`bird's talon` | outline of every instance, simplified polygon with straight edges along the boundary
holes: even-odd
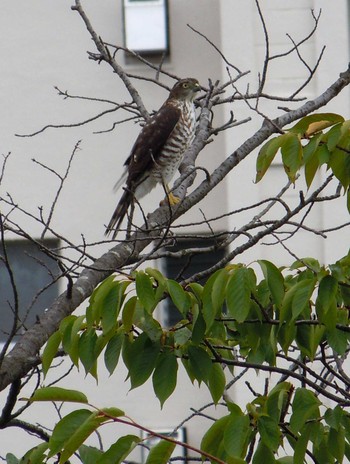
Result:
[[[164,205],[168,204],[171,206],[173,206],[177,204],[181,201],[181,199],[170,192],[167,197],[160,202],[160,206],[164,206]]]

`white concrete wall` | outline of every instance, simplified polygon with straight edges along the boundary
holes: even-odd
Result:
[[[53,225],[59,233],[79,243],[83,233],[88,242],[102,241],[105,227],[119,198],[111,189],[121,173],[121,167],[128,154],[140,128],[132,122],[100,136],[92,132],[109,129],[115,121],[127,117],[127,113],[109,115],[87,126],[56,130],[51,128],[32,138],[18,138],[14,134],[29,134],[48,124],[75,124],[109,108],[109,105],[79,100],[65,100],[57,95],[54,86],[75,95],[103,98],[121,102],[129,98],[118,77],[104,64],[99,65],[88,59],[86,52],[96,50],[78,14],[70,9],[73,1],[59,1],[35,0],[31,2],[6,0],[1,4],[0,27],[3,39],[0,44],[1,69],[0,94],[2,113],[0,129],[0,153],[12,152],[2,189],[10,192],[16,202],[36,215],[39,205],[44,207],[44,215],[48,213],[58,185],[56,177],[32,162],[32,157],[63,174],[70,155],[76,143],[81,140],[80,149],[72,164],[71,174],[62,193],[53,220]],[[153,428],[172,428],[190,414],[190,406],[196,408],[209,401],[209,395],[205,388],[198,389],[192,386],[180,370],[180,388],[161,412],[150,383],[144,388],[128,394],[129,384],[124,382],[127,373],[121,367],[110,380],[103,369],[99,385],[81,373],[75,373],[66,384],[70,387],[85,390],[92,403],[103,405],[114,405],[124,409],[132,417]],[[193,76],[207,84],[206,78],[219,79],[221,71],[219,56],[202,40],[186,27],[187,22],[202,31],[210,30],[213,41],[220,42],[220,12],[210,0],[200,0],[202,16],[198,14],[198,2],[171,1],[170,10],[171,58],[166,67],[169,71],[183,77]],[[107,0],[100,2],[88,0],[82,2],[97,32],[108,42],[122,44],[122,24],[121,1]],[[17,429],[11,429],[1,433],[0,456],[10,451],[19,456],[38,441]],[[150,83],[134,80],[149,111],[157,110],[168,94]],[[223,137],[203,152],[199,163],[211,169],[225,156]],[[224,183],[205,205],[201,205],[209,216],[219,214],[227,209]],[[53,424],[57,418],[52,409],[39,405],[23,416],[24,419]],[[145,66],[124,60],[124,55],[120,51],[120,60],[130,73],[155,77]],[[22,226],[38,237],[41,232],[41,226],[28,218],[16,215]],[[194,421],[188,434],[189,442],[198,444],[203,429]],[[146,199],[147,212],[158,206],[160,190]],[[89,251],[96,257],[108,245],[94,246]],[[202,217],[198,209],[187,218],[188,223]],[[113,426],[108,433],[107,443],[116,438],[116,432]],[[139,433],[136,429],[127,433]],[[2,393],[1,404],[5,397]]]
[[[315,77],[303,91],[302,96],[311,99],[326,89],[347,67],[349,59],[348,2],[344,0],[337,0],[333,2],[308,0],[290,1],[267,0],[260,3],[269,34],[270,56],[287,50],[291,43],[286,34],[290,34],[296,41],[306,36],[313,28],[311,9],[317,14],[322,9],[319,26],[313,37],[300,49],[304,58],[311,66],[315,64],[323,46],[327,47]],[[263,29],[254,2],[239,0],[232,2],[223,0],[221,4],[222,30],[222,50],[229,61],[244,71],[250,70],[250,73],[239,87],[243,93],[247,81],[251,82],[250,91],[256,89],[257,76],[261,71],[265,54]],[[234,209],[250,204],[277,193],[287,180],[277,158],[269,172],[259,184],[254,185],[256,154],[252,154],[236,169],[231,173],[228,179],[230,207]],[[303,232],[287,244],[299,256],[317,256],[322,262],[331,262],[346,254],[349,244],[346,231],[330,234],[327,241],[308,233]],[[273,60],[269,69],[266,91],[279,96],[286,96],[305,81],[308,75],[307,71],[294,54],[279,60]],[[244,102],[235,102],[231,109],[241,118],[248,116],[253,117],[253,121],[226,134],[227,153],[231,153],[263,123],[263,117],[255,115]],[[320,205],[311,215],[311,222],[315,228],[324,228],[347,221],[345,198],[341,198],[336,204],[332,203],[331,207]],[[272,247],[261,245],[259,253],[267,259],[286,264],[294,260],[281,246]],[[326,109],[349,117],[349,90],[345,89]],[[270,117],[275,117],[283,113],[277,106],[298,107],[298,103],[277,103],[261,99],[259,109]],[[251,218],[250,214],[231,217],[231,227],[237,228]],[[303,186],[302,177],[295,187],[288,192],[286,198],[298,202],[299,189]],[[252,252],[246,253],[243,258],[246,261],[255,260],[257,251],[255,247]],[[227,65],[223,63],[223,76]]]
[[[321,17],[317,31],[307,46],[303,48],[303,57],[307,58],[310,64],[314,64],[323,46],[326,45],[326,50],[315,77],[302,94],[308,98],[312,98],[324,91],[347,68],[349,59],[348,2],[344,0],[337,0],[333,2],[312,0],[268,0],[260,2],[270,37],[271,54],[279,53],[288,48],[287,32],[296,40],[305,36],[314,27],[310,11],[312,7],[316,14],[322,9]],[[230,1],[222,0],[221,4],[222,30],[222,50],[228,60],[239,67],[241,71],[251,70],[247,79],[254,83],[254,79],[261,70],[261,65],[264,58],[264,41],[262,29],[254,2],[243,0]],[[230,208],[234,209],[250,204],[277,193],[286,182],[286,177],[277,160],[259,185],[253,184],[257,152],[246,159],[230,174],[228,182]],[[332,263],[346,254],[349,248],[349,230],[341,230],[329,235],[327,241],[306,232],[299,232],[296,238],[286,243],[299,257],[314,256],[324,263]],[[289,57],[279,66],[274,64],[269,71],[267,88],[271,93],[283,96],[289,95],[292,89],[301,84],[308,75],[294,55],[293,60]],[[320,205],[310,216],[313,227],[322,229],[349,221],[345,198],[343,197],[327,206]],[[257,255],[281,265],[295,261],[281,246],[260,246],[236,259],[251,262],[257,260]],[[263,120],[258,116],[250,123],[226,134],[227,153],[231,153],[262,124]],[[332,101],[325,111],[342,114],[345,118],[349,118],[349,89],[345,89],[342,94]],[[273,378],[260,372],[258,377],[252,371],[247,379],[262,392],[266,377]],[[253,115],[244,102],[232,104],[233,111],[241,118]],[[263,101],[261,107],[270,117],[282,114],[277,108],[278,104]],[[235,399],[244,404],[254,399],[248,390],[235,392]],[[231,217],[231,227],[237,228],[251,218],[250,214]],[[285,196],[289,201],[297,202],[299,191],[302,180]],[[324,174],[314,181],[317,186]],[[296,108],[298,104],[286,104],[291,108]],[[223,75],[225,75],[225,65],[223,65]],[[240,89],[246,90],[243,84]]]

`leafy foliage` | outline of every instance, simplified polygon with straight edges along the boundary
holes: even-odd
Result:
[[[78,369],[83,368],[86,374],[98,378],[98,364],[103,363],[111,376],[122,361],[126,367],[131,388],[136,389],[149,380],[162,407],[176,388],[178,369],[181,363],[192,383],[203,384],[209,389],[214,405],[221,404],[227,411],[206,430],[199,449],[182,444],[211,462],[238,464],[248,462],[288,463],[303,464],[309,455],[315,462],[329,464],[350,460],[350,418],[346,409],[350,404],[347,380],[341,377],[345,388],[313,371],[312,362],[318,359],[326,366],[328,353],[332,352],[335,359],[340,359],[348,350],[350,334],[349,310],[350,306],[350,254],[327,268],[311,257],[298,260],[288,268],[279,268],[269,260],[260,260],[250,265],[230,264],[212,274],[203,285],[193,282],[185,286],[164,276],[156,269],[148,268],[128,276],[111,275],[94,290],[84,315],[71,315],[62,320],[58,331],[51,336],[42,353],[42,371],[47,375],[60,346]],[[350,123],[334,113],[308,115],[286,132],[270,140],[261,148],[257,161],[257,181],[261,180],[279,150],[288,179],[293,182],[303,167],[308,188],[323,164],[333,173],[349,196],[350,174]],[[84,464],[122,463],[142,440],[134,434],[120,437],[104,452],[86,444],[88,438],[105,423],[121,423],[144,429],[117,407],[101,408],[90,405],[86,396],[82,392],[49,386],[36,391],[28,402],[84,403],[85,408],[73,410],[57,423],[47,443],[43,443],[28,452],[21,462],[36,464],[54,459],[63,464],[76,452]],[[243,409],[229,399],[225,389],[238,366],[281,374],[281,378],[266,384],[264,394],[259,394]],[[146,463],[159,464],[168,462],[177,443],[170,437],[147,431],[161,440],[149,452]],[[168,297],[181,314],[181,320],[172,327],[162,327],[154,311]],[[288,442],[292,456],[278,457]],[[7,455],[7,463],[20,462],[12,455]]]
[[[304,358],[311,360],[330,349],[341,355],[346,351],[350,334],[348,310],[350,299],[348,290],[350,283],[350,254],[327,268],[308,258],[296,262],[288,269],[279,269],[267,260],[257,261],[263,276],[260,280],[254,266],[229,265],[213,274],[204,285],[190,284],[185,288],[151,268],[138,272],[128,279],[109,278],[93,292],[85,316],[70,316],[62,321],[60,328],[49,340],[42,354],[46,373],[60,343],[77,367],[82,365],[87,374],[97,377],[96,364],[103,361],[111,375],[122,358],[128,370],[131,388],[137,388],[151,378],[155,394],[162,405],[176,388],[178,363],[182,363],[191,381],[206,384],[215,403],[223,400],[228,371],[243,362],[249,367],[265,365],[274,372],[279,357],[287,356],[296,346]],[[245,411],[225,398],[228,414],[215,421],[204,435],[199,452],[214,462],[244,463],[247,453],[253,453],[253,462],[259,462],[259,455],[268,456],[268,462],[286,462],[275,455],[287,441],[294,452],[294,463],[302,463],[310,449],[319,462],[336,463],[350,458],[350,422],[343,399],[333,408],[322,408],[317,381],[296,388],[291,381],[281,381],[247,405]],[[89,435],[107,421],[116,422],[126,416],[118,407],[100,410],[78,409],[62,418],[55,428],[48,445],[33,450],[27,455],[38,462],[59,453],[61,463],[80,450],[86,463],[90,454],[96,455],[97,450],[84,444]],[[103,464],[113,455],[114,462],[121,462],[140,441],[136,436],[128,435],[121,438],[105,452],[99,451],[95,462]],[[30,401],[74,401],[88,404],[86,397],[79,392],[51,387],[37,391]],[[183,319],[173,327],[163,328],[153,314],[155,309],[163,298],[170,298],[181,312]],[[175,444],[165,439],[152,449],[147,462],[167,463]],[[334,392],[325,390],[320,393],[334,402],[337,398],[335,385]],[[298,374],[291,371],[291,377],[299,381]]]
[[[291,128],[287,130],[283,134],[269,140],[260,150],[257,160],[257,166],[256,183],[262,179],[278,152],[281,152],[284,169],[290,181],[294,182],[297,174],[303,166],[306,185],[310,187],[319,168],[324,164],[339,181],[347,195],[347,205],[350,212],[349,192],[350,178],[350,121],[337,114],[329,113],[307,115]]]

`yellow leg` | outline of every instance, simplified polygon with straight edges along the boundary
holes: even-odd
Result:
[[[168,200],[170,205],[172,206],[178,204],[180,202],[180,198],[176,196],[171,192],[169,193],[168,194]]]
[[[166,190],[167,196],[165,199],[160,202],[160,205],[163,206],[168,203],[171,205],[169,206],[173,206],[177,204],[181,201],[179,197],[175,196],[170,190],[168,185],[166,184],[164,184],[164,189]]]

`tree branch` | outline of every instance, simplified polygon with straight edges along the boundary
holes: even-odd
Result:
[[[84,269],[72,287],[69,299],[66,292],[58,297],[38,322],[25,333],[7,356],[3,359],[0,370],[0,390],[27,373],[33,366],[40,363],[39,351],[52,333],[56,331],[61,320],[72,312],[89,297],[96,286],[114,271],[138,259],[139,253],[153,240],[159,238],[161,229],[168,226],[169,220],[169,212],[168,207],[160,207],[148,217],[148,228],[144,226],[132,235],[127,243],[122,243],[116,246],[93,263],[93,268]],[[321,95],[314,99],[309,101],[296,110],[290,111],[270,122],[265,122],[262,127],[225,160],[211,175],[209,180],[205,179],[173,212],[172,216],[174,220],[183,214],[207,195],[233,168],[271,135],[277,131],[276,127],[282,127],[312,112],[325,105],[350,83],[350,70],[348,69]],[[210,113],[209,108],[202,109],[199,131],[193,144],[187,154],[187,159],[192,165],[199,152],[205,145],[209,131]],[[80,2],[77,0],[75,5],[84,19],[84,14],[80,8]],[[186,188],[191,182],[188,176],[186,180]],[[102,46],[97,38],[98,47]]]

